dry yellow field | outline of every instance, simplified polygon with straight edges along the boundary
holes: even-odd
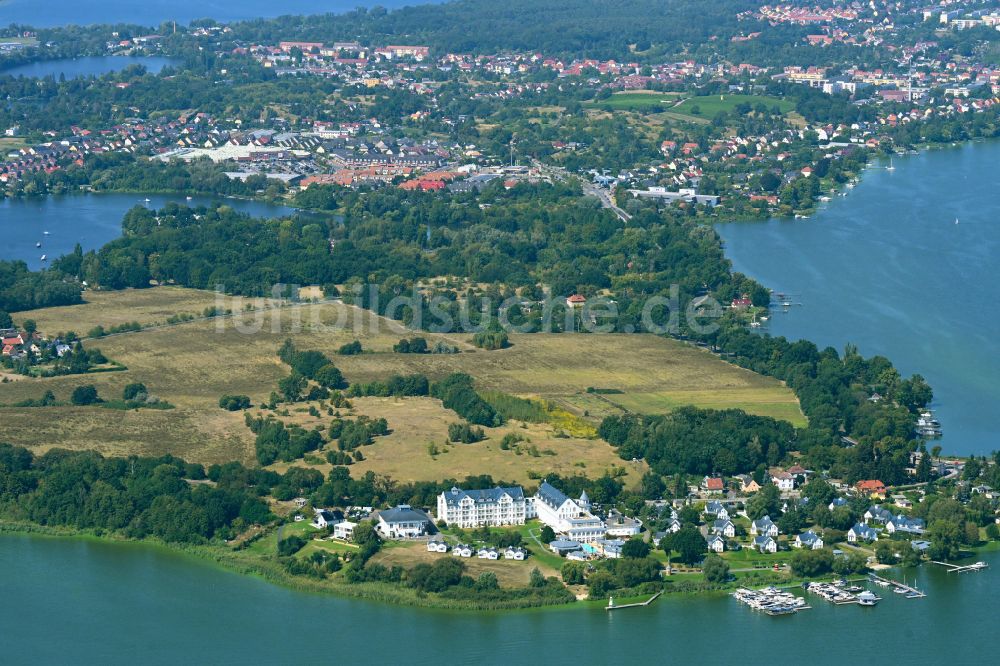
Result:
[[[112,336],[86,343],[127,366],[127,371],[18,381],[0,384],[0,404],[8,405],[53,391],[58,400],[67,402],[74,387],[93,383],[103,398],[118,398],[124,385],[141,380],[154,395],[175,404],[176,410],[127,412],[90,407],[0,408],[0,440],[44,450],[53,446],[94,449],[110,454],[171,453],[197,462],[252,461],[252,435],[244,425],[242,414],[222,411],[216,404],[222,394],[247,394],[257,404],[266,400],[288,368],[280,363],[275,352],[287,337],[301,349],[317,349],[333,356],[341,345],[360,338],[366,354],[334,358],[350,382],[384,379],[392,374],[422,373],[433,379],[458,371],[472,375],[480,388],[545,399],[594,422],[606,414],[626,410],[654,412],[668,411],[680,404],[743,408],[750,412],[802,418],[793,393],[775,381],[732,366],[703,351],[678,342],[647,335],[514,335],[509,349],[489,352],[473,348],[470,335],[419,334],[360,310],[339,304],[305,304],[238,315],[240,326],[231,318],[196,321]],[[601,441],[558,438],[550,426],[532,425],[525,432],[539,450],[551,449],[556,455],[534,457],[498,450],[499,439],[515,425],[491,431],[489,441],[479,445],[456,445],[432,459],[426,448],[431,440],[443,448],[447,424],[460,419],[433,399],[384,400],[362,399],[356,402],[357,412],[386,417],[395,433],[364,449],[367,459],[355,469],[372,469],[397,479],[454,477],[483,472],[510,480],[525,480],[529,472],[578,470],[596,476],[612,465],[626,465]],[[43,333],[137,320],[143,323],[160,322],[179,312],[198,312],[216,303],[215,293],[172,288],[89,294],[84,305],[20,313],[17,319],[34,318]],[[402,337],[422,335],[432,343],[443,338],[463,351],[452,355],[392,354],[392,345]],[[619,390],[618,394],[598,395],[585,392],[588,387]],[[245,304],[237,301],[225,305],[239,312]]]
[[[213,292],[177,287],[162,287],[153,289],[114,291],[87,291],[83,294],[86,302],[82,305],[47,308],[19,314],[18,319],[31,318],[35,320],[40,331],[52,334],[60,332],[73,331],[82,336],[93,327],[101,325],[107,329],[115,325],[136,321],[145,326],[165,323],[170,316],[183,313],[200,316],[206,307],[216,306],[216,296]]]
[[[497,428],[484,428],[488,439],[474,444],[448,443],[447,426],[460,420],[455,413],[443,407],[439,400],[431,398],[372,398],[352,399],[352,410],[341,410],[346,418],[361,415],[386,418],[391,432],[361,450],[366,459],[351,466],[353,476],[371,470],[401,482],[428,480],[461,479],[466,476],[489,473],[497,480],[526,484],[532,482],[531,473],[537,476],[555,472],[561,475],[583,474],[594,477],[624,469],[628,485],[636,484],[646,470],[645,464],[623,461],[604,440],[558,437],[549,424],[529,424],[513,421]],[[330,419],[326,414],[317,419],[299,411],[281,420],[300,424],[307,428],[328,423]],[[507,433],[515,433],[526,439],[508,450],[500,449],[500,442]],[[327,473],[331,466],[325,463],[310,466]],[[279,463],[272,468],[283,472],[291,465]],[[437,449],[432,456],[430,443]]]

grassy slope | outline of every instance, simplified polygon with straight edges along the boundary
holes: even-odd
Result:
[[[752,106],[762,102],[769,110],[774,106],[778,106],[783,113],[788,113],[794,109],[794,104],[790,101],[774,97],[754,95],[726,94],[719,95],[692,97],[687,99],[676,107],[670,110],[675,113],[710,119],[721,111],[731,112],[738,104],[748,103]],[[700,114],[691,114],[692,109],[696,106],[700,109]]]

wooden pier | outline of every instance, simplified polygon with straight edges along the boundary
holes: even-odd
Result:
[[[609,599],[609,603],[606,607],[607,611],[629,608],[644,607],[649,605],[659,597],[662,593],[662,591],[656,593],[644,602],[640,602],[618,605],[614,605],[613,597]]]
[[[923,591],[895,580],[881,577],[871,572],[870,577],[872,580],[879,581],[886,583],[894,589],[902,590],[905,594],[906,598],[922,598],[928,596]]]
[[[930,561],[933,563],[946,567],[949,573],[953,572],[957,573],[972,572],[977,572],[982,570],[988,568],[988,563],[980,561],[970,565],[957,565],[949,563],[936,561]]]

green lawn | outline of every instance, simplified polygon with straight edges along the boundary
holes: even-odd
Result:
[[[254,542],[247,547],[247,551],[259,554],[272,555],[276,555],[279,529],[283,539],[293,535],[301,536],[307,538],[322,531],[311,526],[307,520],[298,522],[291,522],[272,530],[267,534]]]
[[[745,568],[760,565],[769,567],[777,563],[788,563],[792,553],[788,551],[780,551],[776,553],[761,553],[749,547],[745,547],[738,551],[727,551],[722,554],[723,558],[728,561],[733,568]]]
[[[680,93],[662,93],[649,91],[649,92],[617,93],[606,99],[592,101],[588,106],[599,108],[609,107],[615,110],[665,110],[671,107],[678,101]]]
[[[534,558],[539,562],[547,566],[556,571],[560,571],[565,561],[563,558],[550,551],[544,544],[541,547],[533,535],[537,536],[542,526],[541,521],[533,520],[521,526],[517,526],[517,530],[522,534],[523,540],[522,545],[526,547]]]
[[[721,111],[731,112],[736,106],[745,103],[755,106],[759,103],[764,104],[769,110],[775,106],[779,108],[783,114],[791,112],[794,108],[794,104],[790,101],[768,96],[731,94],[703,96],[689,98],[670,110],[674,113],[703,118],[711,119]],[[699,113],[693,113],[696,109]]]
[[[314,552],[340,553],[355,552],[358,550],[358,546],[338,541],[332,541],[322,540],[324,541],[311,540],[308,544],[301,549],[296,555],[299,557],[308,557]]]
[[[765,416],[787,421],[797,427],[805,427],[808,423],[800,408],[796,397],[784,387],[753,386],[755,387],[723,388],[708,390],[679,390],[648,392],[627,392],[603,396],[607,401],[630,411],[645,414],[666,414],[681,406],[690,405],[706,409],[724,409],[739,408],[750,414]]]

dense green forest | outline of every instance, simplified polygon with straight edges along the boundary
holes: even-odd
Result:
[[[38,457],[22,448],[0,443],[0,510],[8,518],[29,520],[44,525],[118,531],[135,538],[150,536],[177,542],[197,542],[215,538],[230,538],[252,524],[266,523],[274,518],[262,498],[281,478],[273,473],[247,470],[236,464],[212,469],[206,474],[202,467],[168,456],[160,458],[105,458],[93,452],[72,452],[54,449]],[[207,477],[213,484],[202,483]]]
[[[731,0],[708,4],[694,0],[628,0],[612,3],[596,3],[589,0],[561,0],[557,2],[538,2],[525,0],[497,3],[486,0],[459,0],[455,2],[402,8],[391,12],[381,8],[361,9],[341,16],[293,17],[245,22],[234,26],[234,38],[259,42],[295,39],[330,42],[357,38],[374,43],[426,44],[438,51],[483,53],[507,50],[538,51],[554,55],[625,59],[654,46],[679,52],[686,44],[707,42],[712,35],[731,35],[738,30],[737,14],[760,5],[750,0]]]
[[[13,312],[51,306],[82,303],[80,283],[57,271],[31,272],[24,261],[0,261],[0,313]]]

